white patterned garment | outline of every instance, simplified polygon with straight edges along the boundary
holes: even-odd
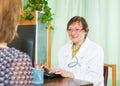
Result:
[[[14,48],[0,48],[0,86],[33,86],[33,77],[32,68],[32,64],[30,59],[28,55],[27,54],[20,51]]]

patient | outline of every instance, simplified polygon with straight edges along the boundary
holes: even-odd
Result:
[[[32,86],[33,84],[32,67],[31,61],[29,57],[26,53],[20,51],[14,48],[10,48],[6,45],[9,43],[13,40],[16,34],[17,29],[17,25],[20,11],[21,0],[0,0],[0,86]]]

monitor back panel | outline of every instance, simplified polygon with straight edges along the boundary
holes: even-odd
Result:
[[[30,58],[32,61],[32,66],[34,63],[35,49],[35,40],[36,36],[35,38],[36,34],[36,25],[19,25],[18,28],[17,33],[18,31],[18,37],[14,37],[16,38],[9,44],[7,45],[10,47],[15,47],[17,49],[21,50],[23,52],[27,53],[30,57]]]

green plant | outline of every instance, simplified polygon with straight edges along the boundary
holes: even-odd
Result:
[[[48,1],[46,0],[28,0],[28,3],[23,6],[23,8],[24,14],[20,16],[20,20],[24,20],[22,19],[28,20],[32,20],[34,17],[31,12],[35,12],[37,10],[39,11],[43,11],[43,15],[39,16],[39,18],[38,18],[42,23],[46,23],[47,21],[47,23],[53,20],[53,14],[51,13],[51,9],[48,5]],[[50,29],[54,29],[51,25],[50,28]]]

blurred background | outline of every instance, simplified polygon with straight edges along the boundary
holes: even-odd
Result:
[[[52,35],[51,39],[52,43],[51,47],[52,47],[51,53],[52,63],[51,65],[53,68],[58,66],[58,61],[57,57],[58,51],[63,45],[69,41],[68,35],[66,31],[67,26],[67,22],[68,22],[70,18],[76,15],[84,17],[87,21],[89,26],[89,30],[88,37],[92,40],[99,44],[99,45],[103,47],[104,51],[104,63],[112,64],[116,64],[117,66],[117,86],[120,86],[120,63],[119,65],[120,59],[120,20],[120,9],[119,11],[120,5],[120,0],[48,0],[50,6],[54,15],[54,19],[52,22],[53,25],[55,29],[52,31]],[[109,72],[109,75],[108,86],[111,86],[111,72]],[[28,0],[23,0],[22,4],[25,4],[27,1]]]

